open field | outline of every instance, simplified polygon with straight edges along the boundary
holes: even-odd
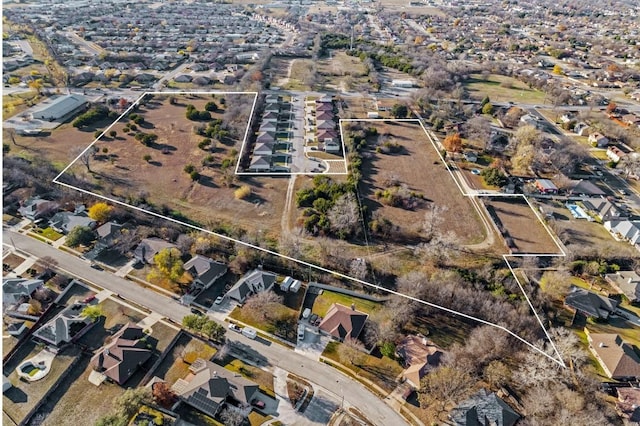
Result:
[[[298,316],[298,311],[281,304],[280,303],[271,314],[275,319],[272,321],[257,321],[246,308],[237,307],[231,312],[230,317],[249,325],[255,328],[277,336],[294,343],[296,342],[296,323]]]
[[[25,136],[15,135],[16,144],[11,143],[7,128],[3,130],[3,140],[8,141],[10,144],[11,154],[30,159],[40,156],[45,158],[55,165],[57,169],[61,170],[67,165],[85,148],[95,139],[94,134],[95,130],[102,129],[111,124],[113,120],[106,119],[80,130],[72,126],[70,122],[63,124],[57,128],[50,131],[46,131],[37,136]]]
[[[44,348],[30,341],[23,344],[11,361],[4,366],[3,370],[7,373],[7,377],[14,387],[3,394],[3,409],[10,418],[19,423],[36,405],[57,380],[66,373],[69,367],[79,354],[79,351],[75,346],[57,355],[53,360],[50,371],[43,379],[33,382],[22,381],[17,375],[15,370],[19,363],[39,353]]]
[[[318,74],[324,79],[323,84],[327,86],[331,86],[338,89],[351,90],[367,83],[368,79],[366,75],[367,69],[359,58],[347,55],[345,51],[335,51],[329,58],[321,60],[317,62],[318,68]]]
[[[551,102],[546,100],[546,96],[544,92],[531,89],[525,84],[511,77],[492,74],[485,78],[478,74],[472,74],[472,77],[463,83],[464,87],[470,94],[472,98],[480,100],[489,95],[490,100],[496,102],[502,102],[517,101],[521,102],[545,104]]]
[[[363,153],[363,177],[360,188],[364,203],[370,210],[389,220],[407,234],[419,235],[425,215],[431,205],[448,207],[442,227],[445,232],[450,231],[454,232],[462,244],[478,243],[484,239],[485,233],[479,218],[471,203],[463,196],[443,164],[418,122],[363,121],[360,126],[376,128],[378,136],[370,139]],[[403,186],[422,198],[412,210],[384,204],[376,198],[376,191],[386,191],[390,186]],[[375,145],[383,143],[399,144],[401,152],[394,154],[386,154],[376,151]],[[391,180],[395,185],[389,185]]]
[[[522,253],[526,254],[543,253],[548,254],[555,253],[559,253],[559,249],[553,239],[546,230],[529,205],[525,200],[519,197],[498,198],[494,197],[491,198],[482,198],[495,222],[496,216],[503,228],[507,232],[512,244],[506,243],[511,248],[513,253]],[[500,223],[497,228],[501,228]]]
[[[136,130],[125,133],[124,128],[131,125],[123,120],[116,123],[111,129],[117,132],[117,137],[102,137],[95,145],[98,150],[91,161],[91,173],[87,173],[85,166],[78,160],[61,179],[64,182],[72,175],[85,181],[81,184],[93,192],[128,201],[139,198],[144,193],[144,198],[167,214],[171,212],[187,217],[210,228],[223,227],[226,222],[249,229],[277,232],[286,193],[286,179],[276,177],[254,178],[250,177],[236,178],[233,173],[243,134],[236,137],[225,136],[204,149],[197,146],[205,137],[195,134],[194,128],[208,124],[201,121],[191,121],[186,118],[186,104],[192,104],[201,112],[206,103],[213,99],[208,95],[179,95],[172,105],[169,97],[155,97],[137,111],[145,120],[137,128],[142,132],[157,135],[157,139],[147,146],[135,140]],[[244,200],[235,199],[236,184],[251,186],[252,195]],[[213,100],[221,104],[221,97],[245,96],[247,101],[253,102],[253,95],[224,95],[216,94]],[[195,182],[184,169],[190,164],[201,177]],[[211,113],[213,119],[222,119],[224,113],[220,111]],[[207,158],[207,165],[202,164]]]

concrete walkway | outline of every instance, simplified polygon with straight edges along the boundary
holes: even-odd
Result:
[[[144,329],[151,329],[153,325],[159,321],[164,317],[160,314],[154,312],[149,315],[137,323],[137,325]]]
[[[63,236],[57,240],[52,242],[52,246],[55,248],[59,248],[60,247],[66,242],[67,236]]]
[[[125,278],[133,269],[133,265],[138,261],[136,259],[132,259],[114,273],[116,274],[114,275]]]
[[[23,262],[15,268],[13,272],[16,276],[24,273],[36,263],[38,259],[34,256],[30,256]]]

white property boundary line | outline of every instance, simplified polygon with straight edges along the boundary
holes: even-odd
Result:
[[[529,255],[502,255],[504,259],[557,356],[557,358],[549,354],[505,327],[471,315],[460,312],[379,286],[318,265],[275,252],[271,250],[217,233],[189,223],[148,210],[111,198],[59,181],[60,177],[88,150],[95,144],[97,138],[79,155],[53,179],[53,183],[96,197],[103,200],[129,208],[187,227],[272,255],[327,273],[385,292],[411,300],[479,323],[497,328],[507,333],[562,367],[566,367],[559,352],[522,286],[507,259],[509,257],[540,256],[539,254]],[[380,122],[391,121],[418,122],[450,174],[452,178],[464,196],[475,196],[466,193],[458,183],[443,157],[420,120],[414,119],[391,120],[387,119],[350,119],[344,121],[359,121]],[[146,93],[120,116],[116,122],[138,103]],[[567,256],[558,244],[561,254],[552,254],[543,256]],[[556,244],[557,242],[546,225],[541,222]],[[101,136],[116,123],[114,121],[101,135]],[[165,94],[173,92],[155,92],[159,94]],[[227,93],[248,93],[246,92],[223,92]],[[539,215],[535,216],[540,220]]]

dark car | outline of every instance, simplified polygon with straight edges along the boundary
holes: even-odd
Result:
[[[90,267],[97,270],[101,271],[104,269],[101,266],[96,263],[91,262]]]
[[[191,308],[190,311],[193,314],[197,315],[204,316],[204,313],[198,309],[196,308]]]
[[[316,319],[317,321],[318,315],[316,314],[312,314],[309,318],[309,322],[311,325],[315,324]]]

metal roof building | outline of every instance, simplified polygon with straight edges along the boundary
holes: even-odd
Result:
[[[61,121],[85,106],[88,102],[86,98],[81,95],[73,94],[62,96],[57,98],[47,105],[33,112],[32,115],[34,119],[39,119],[49,121]]]

